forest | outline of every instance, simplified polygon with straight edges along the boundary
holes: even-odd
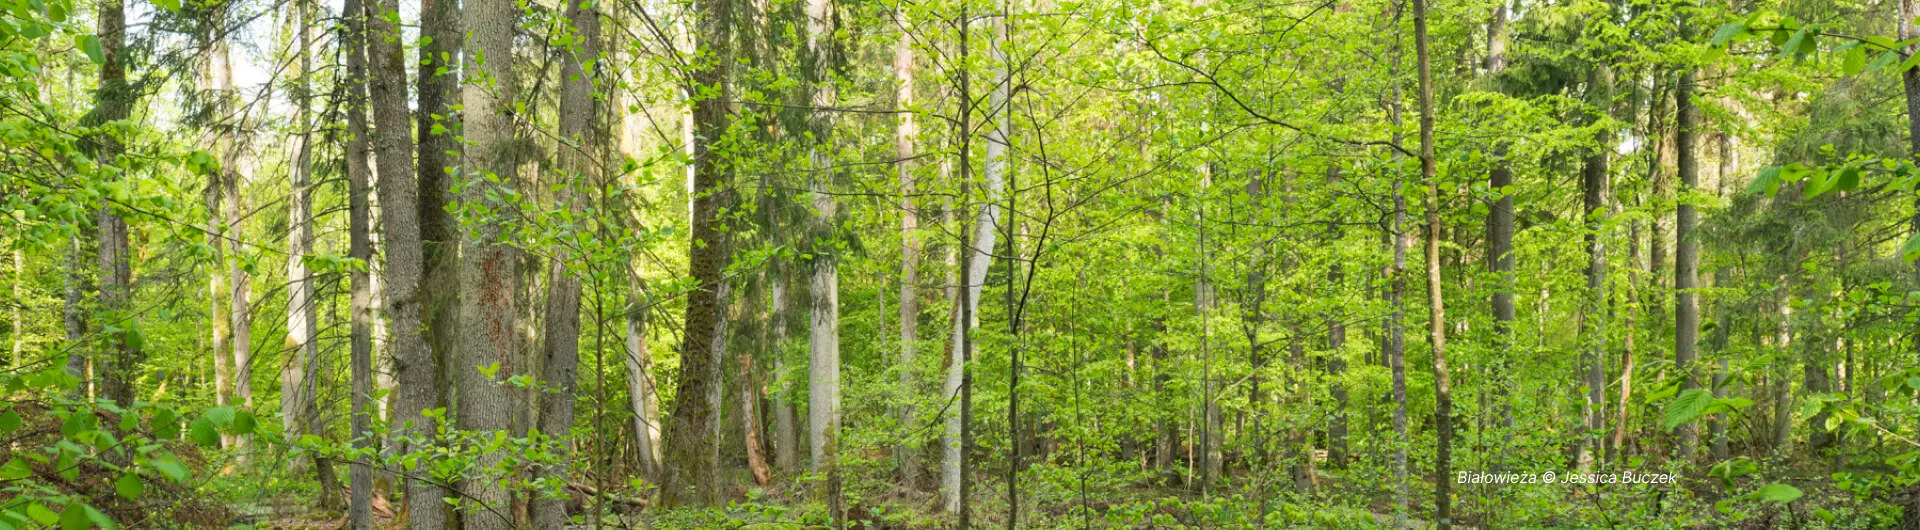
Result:
[[[0,247],[5,286],[0,403],[0,528],[577,529],[592,528],[1920,528],[1920,0],[0,0]]]

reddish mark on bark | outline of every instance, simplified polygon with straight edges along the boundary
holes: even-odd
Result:
[[[489,344],[497,353],[500,369],[495,378],[504,379],[509,373],[509,356],[512,334],[512,306],[507,283],[510,277],[503,269],[504,252],[488,248],[481,264],[479,309]]]

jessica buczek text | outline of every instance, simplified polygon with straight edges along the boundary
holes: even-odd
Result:
[[[1580,484],[1674,484],[1677,479],[1676,475],[1668,473],[1642,473],[1629,471],[1618,473],[1570,473],[1562,474],[1551,471],[1540,473],[1485,473],[1462,471],[1457,474],[1456,484],[1553,484],[1557,483]]]

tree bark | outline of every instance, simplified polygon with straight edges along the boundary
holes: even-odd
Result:
[[[717,503],[716,473],[704,453],[715,446],[716,411],[710,402],[693,397],[706,395],[721,382],[715,380],[716,367],[710,353],[717,337],[691,330],[712,330],[722,317],[717,295],[724,280],[722,275],[730,257],[724,245],[719,216],[720,194],[731,180],[713,145],[728,129],[729,73],[731,61],[731,24],[734,13],[733,0],[700,0],[694,3],[698,56],[713,58],[696,62],[689,79],[688,94],[712,91],[713,95],[696,97],[693,103],[692,188],[690,267],[696,288],[689,294],[683,329],[688,330],[681,346],[681,372],[671,422],[667,425],[664,467],[661,482],[661,503],[667,507]]]
[[[297,148],[290,168],[288,285],[287,331],[294,359],[284,365],[281,380],[281,407],[283,432],[290,435],[313,434],[324,438],[326,434],[319,412],[318,401],[320,367],[317,327],[317,312],[311,275],[303,257],[313,251],[313,219],[310,174],[312,162],[310,99],[311,45],[317,35],[312,27],[312,5],[304,1],[294,2],[294,38],[298,39],[298,77],[294,95]],[[311,460],[321,490],[317,505],[328,510],[338,510],[341,496],[331,463],[314,452]]]
[[[396,452],[405,453],[420,450],[431,441],[435,428],[425,413],[437,400],[435,366],[424,336],[420,285],[423,269],[416,183],[407,99],[405,62],[398,23],[398,0],[382,0],[365,8],[369,69],[369,87],[375,128],[373,136],[386,258],[383,286],[386,292],[386,311],[392,319],[389,335],[392,363],[397,373],[396,430],[412,438],[411,443],[396,444]],[[445,526],[441,487],[418,476],[428,470],[416,468],[406,482],[409,524],[416,529],[436,529]],[[468,491],[480,502],[500,508],[502,499],[488,496],[485,491]],[[492,407],[462,408],[461,419],[499,409]],[[510,62],[507,54],[488,54],[498,65]],[[467,108],[481,114],[492,108],[469,103]],[[482,521],[483,517],[468,518],[469,525]],[[483,458],[482,467],[494,463]],[[472,134],[476,140],[486,138],[480,134]],[[481,335],[471,329],[467,336]],[[483,148],[500,146],[482,143]]]
[[[1586,343],[1582,357],[1585,373],[1586,399],[1584,408],[1585,430],[1577,467],[1583,472],[1590,470],[1594,460],[1600,457],[1602,439],[1596,434],[1605,430],[1605,371],[1607,292],[1607,260],[1604,227],[1610,193],[1608,152],[1611,148],[1611,135],[1602,132],[1596,140],[1597,146],[1589,148],[1582,168],[1583,212],[1588,230],[1585,239],[1589,259],[1586,273],[1587,305],[1584,310],[1582,335]],[[1612,99],[1612,70],[1605,63],[1595,65],[1588,80],[1588,102],[1594,120],[1606,120]]]
[[[1450,375],[1446,357],[1444,305],[1439,247],[1441,231],[1435,158],[1433,84],[1430,59],[1426,1],[1414,0],[1415,33],[1419,76],[1421,159],[1422,174],[1426,184],[1426,232],[1425,251],[1429,305],[1429,338],[1432,351],[1436,399],[1435,422],[1437,439],[1434,478],[1436,510],[1435,521],[1438,528],[1444,530],[1451,527],[1451,486],[1450,465],[1452,432]]]
[[[831,71],[838,59],[832,51],[836,17],[831,0],[809,0],[806,5],[807,23],[807,45],[813,68],[809,75],[813,110],[809,119],[815,143],[810,150],[811,172],[809,182],[814,213],[812,239],[818,245],[812,253],[812,270],[810,283],[811,311],[809,334],[809,426],[810,463],[813,471],[826,477],[824,493],[834,519],[842,518],[837,457],[841,405],[837,255],[839,251],[835,216],[838,208],[833,193],[837,170],[834,161],[833,121],[829,110],[837,104],[837,93]]]
[[[787,352],[789,299],[788,294],[788,277],[785,268],[776,266],[770,282],[771,302],[768,326],[772,327],[770,352],[774,358],[776,378],[782,385],[774,390],[775,396],[773,400],[775,430],[773,442],[777,469],[784,473],[797,472],[800,452],[795,415],[795,404],[791,401],[792,391],[785,362]]]
[[[899,207],[901,211],[900,232],[902,241],[899,315],[900,325],[899,380],[905,403],[897,409],[897,425],[904,430],[914,430],[917,420],[912,402],[917,395],[917,377],[913,367],[918,345],[918,322],[920,306],[918,296],[919,262],[922,249],[918,237],[918,210],[915,205],[916,185],[912,161],[918,129],[912,109],[914,102],[914,58],[912,44],[912,25],[901,11],[895,15],[903,31],[896,44],[893,67],[896,86],[896,109],[901,112],[895,131],[896,153],[896,169],[901,190]],[[921,481],[921,467],[918,443],[907,438],[896,446],[901,481],[908,489],[917,489]]]
[[[99,38],[103,57],[94,98],[95,108],[86,121],[91,124],[104,124],[128,118],[134,95],[125,79],[125,9],[123,0],[96,0],[96,33]],[[128,252],[128,226],[112,205],[103,200],[96,214],[99,245],[97,253],[100,279],[98,283],[98,309],[108,314],[106,325],[126,329],[136,324],[128,313],[132,297],[131,274]],[[100,378],[101,388],[106,397],[122,407],[131,407],[134,399],[133,381],[135,369],[144,358],[144,352],[130,344],[125,330],[108,336],[109,354]],[[109,133],[90,137],[86,141],[96,162],[103,166],[115,165],[123,148],[118,138]]]
[[[1392,423],[1394,434],[1392,440],[1393,456],[1395,527],[1405,526],[1409,507],[1407,460],[1408,427],[1405,368],[1406,260],[1412,234],[1408,229],[1404,179],[1399,170],[1394,170],[1392,182],[1393,214],[1387,236],[1391,241],[1393,259],[1389,271],[1389,304],[1392,308],[1388,317],[1388,337],[1386,359],[1391,375],[1391,389],[1393,404]],[[1388,106],[1389,118],[1394,127],[1390,139],[1396,164],[1404,158],[1402,144],[1401,89],[1398,83],[1392,85]],[[1394,62],[1397,69],[1404,53],[1396,36]],[[1394,19],[1397,26],[1398,13]]]
[[[372,264],[370,193],[371,168],[368,163],[370,149],[366,113],[366,20],[363,0],[344,0],[344,34],[340,39],[347,58],[347,72],[341,86],[345,89],[344,104],[348,134],[343,147],[348,184],[349,220],[349,256],[364,263]],[[350,290],[351,439],[355,450],[364,451],[371,447],[374,382],[372,371],[374,311],[373,278],[370,268],[356,267],[349,272]],[[370,530],[373,526],[372,511],[373,468],[365,458],[355,458],[350,466],[348,519],[351,530]],[[409,491],[409,503],[415,499]]]
[[[496,196],[517,188],[522,145],[516,131],[515,99],[519,96],[513,42],[520,9],[508,0],[470,0],[464,7],[464,25],[471,39],[466,70],[472,75],[462,89],[465,138],[474,148],[466,152],[465,165],[476,177],[462,188],[461,204],[491,210],[495,213],[466,227],[461,240],[459,276],[465,291],[459,317],[461,343],[455,365],[459,429],[486,435],[510,431],[515,407],[506,379],[527,369],[515,362],[517,347],[521,342],[515,300],[520,287],[520,253],[504,242],[506,214],[516,206],[502,203]],[[469,530],[502,530],[512,527],[510,494],[499,477],[471,477],[463,483],[462,526]],[[411,210],[415,202],[414,189],[403,189],[404,195],[385,194],[386,175],[412,175],[412,166],[399,166],[388,172],[382,158],[383,199],[392,204],[388,224],[391,247],[404,246],[394,226],[416,224],[418,216],[402,214],[398,205]],[[418,317],[419,309],[409,288],[392,281],[393,311]],[[506,458],[502,450],[482,452],[474,462],[482,469],[493,468]],[[396,74],[401,74],[397,38],[390,57]],[[418,337],[415,330],[396,333]],[[392,140],[397,145],[405,140],[404,136]],[[394,93],[397,102],[404,91]],[[390,6],[397,0],[382,0]]]
[[[1675,239],[1676,245],[1674,275],[1675,305],[1675,362],[1681,376],[1681,392],[1697,388],[1699,380],[1698,370],[1695,366],[1699,336],[1700,320],[1696,289],[1699,254],[1699,243],[1695,232],[1699,223],[1698,213],[1690,198],[1698,189],[1698,158],[1695,141],[1698,118],[1692,101],[1696,72],[1691,69],[1683,72],[1675,89],[1676,119],[1676,150],[1681,199],[1677,205]],[[1679,459],[1690,460],[1696,452],[1698,432],[1692,422],[1679,426]]]
[[[954,328],[949,347],[949,364],[942,395],[948,399],[959,398],[960,414],[948,416],[943,434],[942,493],[943,507],[947,513],[959,515],[963,528],[970,518],[967,502],[966,452],[970,445],[969,423],[971,390],[968,368],[974,346],[972,332],[977,325],[978,302],[986,277],[996,236],[994,229],[998,221],[997,201],[1003,189],[1002,173],[1005,161],[997,161],[990,151],[985,175],[988,192],[972,225],[973,234],[961,271],[959,314],[953,321]],[[959,172],[962,183],[962,197],[969,200],[967,183],[971,179],[970,132],[972,111],[969,74],[962,68],[960,75]],[[958,47],[963,58],[969,55],[967,24],[962,22]]]
[[[452,370],[459,341],[460,284],[458,270],[460,228],[448,208],[453,198],[451,167],[459,163],[462,147],[453,132],[459,127],[459,114],[454,110],[460,85],[462,33],[457,0],[421,0],[420,14],[421,56],[415,81],[417,96],[415,121],[418,215],[423,269],[417,293],[428,352],[419,357],[432,377],[434,393],[416,406],[427,408],[444,407],[451,403],[455,380]]]
[[[1515,231],[1513,194],[1506,189],[1513,185],[1513,175],[1507,155],[1509,144],[1500,141],[1494,148],[1495,166],[1488,172],[1489,189],[1498,196],[1490,205],[1487,224],[1488,242],[1488,269],[1492,273],[1494,285],[1490,302],[1498,369],[1504,372],[1512,360],[1512,324],[1515,318],[1514,292],[1515,286],[1514,272],[1513,239]],[[1487,64],[1488,75],[1497,83],[1507,64],[1507,4],[1502,0],[1494,6],[1489,25]],[[1498,385],[1501,401],[1501,426],[1512,427],[1512,413],[1506,385]]]
[[[601,85],[600,14],[591,2],[568,2],[564,12],[572,31],[571,46],[562,51],[561,93],[558,111],[560,178],[556,200],[567,206],[577,218],[586,215],[583,200],[575,190],[599,181],[598,165],[605,145],[603,123],[604,112],[594,95]],[[571,426],[574,422],[579,354],[580,310],[583,287],[575,256],[563,245],[550,260],[545,330],[541,334],[545,354],[541,379],[546,388],[539,392],[539,433],[555,442],[552,447],[557,462],[537,468],[536,478],[567,484],[572,455],[569,447]],[[539,530],[563,530],[568,524],[567,499],[538,496],[531,505],[533,527]]]
[[[247,209],[242,193],[251,163],[248,142],[237,135],[236,130],[244,125],[237,109],[238,96],[234,87],[229,43],[225,37],[216,37],[211,50],[216,107],[220,123],[222,188],[226,197],[223,206],[227,247],[230,257],[228,268],[230,304],[228,314],[231,325],[231,351],[234,374],[233,384],[234,396],[245,408],[253,409],[250,292],[251,274],[241,266],[241,256],[246,252],[243,214]],[[245,437],[237,437],[233,442],[243,448],[249,444]],[[123,220],[119,230],[124,231]]]

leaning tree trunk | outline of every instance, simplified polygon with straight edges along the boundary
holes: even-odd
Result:
[[[559,109],[560,171],[557,201],[567,205],[576,217],[584,215],[583,201],[574,190],[594,185],[598,178],[597,166],[604,148],[603,111],[595,96],[601,81],[600,13],[587,2],[568,2],[565,14],[572,31],[571,45],[564,49]],[[541,381],[550,390],[539,392],[539,433],[553,441],[554,462],[537,468],[535,477],[567,485],[570,462],[569,435],[574,419],[579,355],[580,311],[582,292],[581,265],[570,263],[576,259],[564,244],[551,259],[546,314],[546,328],[541,334],[544,352]],[[538,496],[531,502],[532,522],[536,530],[564,530],[568,523],[567,498]]]
[[[723,244],[719,217],[720,195],[730,180],[712,142],[729,130],[728,110],[730,94],[727,65],[731,64],[731,21],[734,9],[733,0],[700,0],[694,3],[699,56],[714,58],[697,62],[689,74],[690,94],[712,93],[695,97],[693,104],[692,162],[690,271],[696,286],[688,296],[683,329],[688,330],[681,345],[681,373],[671,420],[666,427],[666,451],[660,483],[661,502],[665,507],[717,503],[715,472],[705,454],[716,444],[716,411],[709,401],[695,397],[708,395],[719,383],[714,376],[716,369],[710,352],[717,337],[691,330],[712,330],[722,316],[718,297],[729,256]]]

